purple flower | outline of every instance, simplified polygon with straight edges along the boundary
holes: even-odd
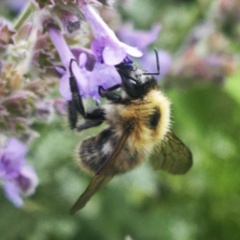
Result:
[[[62,63],[65,69],[60,68],[56,68],[62,76],[60,82],[60,87],[59,87],[61,95],[67,100],[72,100],[72,95],[70,89],[69,79],[70,75],[70,63],[71,59],[77,60],[72,63],[72,71],[76,79],[79,91],[83,98],[90,97],[99,102],[100,97],[98,93],[98,85],[107,88],[117,84],[121,83],[121,79],[114,66],[114,65],[118,64],[124,60],[128,54],[139,58],[142,54],[139,50],[133,47],[129,46],[118,40],[115,34],[95,11],[92,7],[83,0],[79,1],[80,8],[88,22],[90,23],[95,37],[91,45],[91,52],[89,49],[88,51],[81,49],[71,51],[68,46],[59,29],[52,24],[48,24],[48,29],[49,35],[59,54]]]
[[[15,206],[20,207],[23,205],[23,201],[22,196],[28,196],[32,195],[35,191],[35,189],[38,184],[38,179],[35,170],[27,164],[25,157],[27,152],[27,148],[20,142],[16,139],[9,139],[9,140],[5,148],[0,148],[0,179],[3,184],[4,189],[6,196]]]
[[[72,68],[74,75],[76,79],[81,96],[85,98],[88,97],[92,97],[94,100],[99,101],[100,97],[98,93],[98,86],[103,86],[104,88],[108,88],[112,86],[121,82],[121,79],[114,66],[105,64],[98,61],[95,55],[92,51],[88,50],[80,49],[75,49],[71,52],[66,42],[58,29],[53,26],[49,26],[49,35],[56,48],[57,49],[62,62],[65,68],[65,71],[61,68],[56,68],[62,76],[60,82],[60,92],[63,97],[67,100],[71,100],[72,97],[70,89],[69,80],[70,75],[69,71],[69,67],[71,59],[75,59],[80,64],[73,63]]]
[[[70,89],[69,80],[70,74],[69,70],[71,58],[76,60],[73,54],[70,50],[68,46],[59,29],[52,25],[49,25],[48,29],[49,35],[53,43],[57,50],[60,57],[62,63],[66,70],[61,72],[62,76],[59,89],[62,96],[67,100],[71,100],[72,97]],[[78,87],[81,91],[81,95],[84,97],[88,97],[88,84],[87,80],[83,75],[81,70],[74,61],[72,65],[72,70],[77,81]]]
[[[91,47],[93,51],[96,55],[99,60],[106,64],[111,65],[116,65],[123,61],[123,60],[128,54],[134,57],[141,57],[142,53],[136,48],[128,45],[120,41],[119,40],[114,33],[103,20],[96,12],[93,7],[83,1],[80,4],[80,8],[91,27],[95,38],[93,42]]]
[[[98,102],[100,98],[98,91],[98,86],[101,86],[106,89],[109,88],[114,85],[122,83],[121,82],[121,78],[114,66],[109,65],[96,62],[94,69],[90,72],[85,70],[84,73],[85,77],[88,78],[89,84],[89,94],[94,100]]]

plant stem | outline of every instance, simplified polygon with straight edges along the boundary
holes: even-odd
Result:
[[[16,20],[14,25],[14,29],[16,30],[20,30],[19,29],[25,21],[30,15],[32,12],[34,8],[34,3],[33,5],[32,1],[29,1],[29,2],[23,11]]]

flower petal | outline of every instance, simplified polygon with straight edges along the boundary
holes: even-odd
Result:
[[[55,69],[59,74],[64,75],[66,71],[63,67],[56,66]]]
[[[70,66],[69,65],[70,60],[74,58],[73,54],[71,52],[68,46],[59,29],[58,29],[54,26],[49,26],[48,30],[49,34],[50,37],[53,43],[56,48],[61,59],[61,61],[66,69]]]
[[[59,29],[58,29],[54,26],[50,25],[48,28],[49,35],[58,52],[61,59],[62,63],[66,69],[66,72],[62,77],[60,81],[60,87],[59,87],[61,95],[67,100],[71,100],[71,93],[69,84],[70,70],[70,63],[72,59],[76,60],[73,54],[70,50],[66,42]],[[79,67],[76,63],[76,61],[72,62],[71,67],[73,73],[76,79],[80,92],[83,97],[88,96],[88,84],[87,80],[83,76]]]
[[[141,51],[134,47],[132,47],[126,44],[122,43],[122,45],[125,49],[128,54],[134,57],[138,57],[137,58],[142,56],[143,54]]]
[[[11,159],[18,160],[24,158],[28,150],[27,147],[18,140],[14,138],[12,138],[8,140],[5,150],[5,155],[11,156]]]
[[[88,4],[83,4],[82,2],[81,9],[84,15],[90,24],[94,35],[95,39],[92,44],[92,48],[93,52],[97,55],[97,59],[101,61],[101,56],[102,56],[104,63],[112,65],[118,64],[125,58],[127,54],[131,55],[135,57],[139,57],[142,56],[141,52],[137,49],[119,41],[112,29],[110,29],[100,16],[101,15],[97,14],[94,8]]]
[[[79,60],[79,64],[80,62],[82,66],[83,65],[81,61],[82,61],[80,57],[80,55],[85,54],[87,57],[85,65],[84,63],[85,68],[89,71],[92,71],[96,62],[96,57],[94,53],[89,49],[83,48],[72,48],[71,50],[75,58]]]
[[[92,72],[86,71],[85,72],[85,76],[88,80],[89,86],[89,96],[90,96],[95,99],[93,100],[99,101],[100,97],[98,91],[98,87],[101,86],[105,88],[106,89],[113,86],[113,85],[120,84],[121,82],[121,78],[114,66],[111,66],[106,64],[102,64],[98,62],[97,62],[93,71]]]
[[[134,28],[132,23],[128,23],[124,25],[118,30],[117,34],[121,40],[128,44],[133,45],[138,48],[142,51],[146,50],[149,46],[151,44],[157,40],[159,33],[161,29],[161,25],[160,24],[156,24],[152,26],[152,27],[149,31],[139,30],[134,29]]]
[[[102,54],[104,63],[108,64],[109,65],[116,65],[123,61],[126,55],[126,52],[124,48],[119,47],[115,47],[111,45],[107,45],[104,49]]]
[[[20,192],[18,186],[14,183],[16,182],[10,181],[6,181],[4,185],[4,191],[7,198],[17,207],[21,207],[23,204],[23,200],[20,196]]]
[[[62,97],[69,101],[72,99],[72,95],[70,90],[69,79],[70,75],[67,73],[65,73],[60,80],[59,89],[60,93]]]
[[[16,181],[18,185],[20,190],[21,190],[21,194],[25,196],[29,196],[33,194],[34,193],[36,188],[38,184],[38,179],[37,175],[35,171],[31,166],[26,165],[21,168],[21,169],[19,177],[16,180]]]
[[[0,166],[0,171],[1,177],[5,180],[11,180],[18,176],[19,172],[21,166],[26,162],[25,157],[27,151],[27,147],[22,144],[21,142],[16,139],[13,138],[8,140],[6,147],[1,151]]]

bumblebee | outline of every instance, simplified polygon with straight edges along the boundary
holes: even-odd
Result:
[[[84,140],[77,149],[78,161],[80,167],[84,170],[93,174],[94,176],[86,189],[70,210],[71,215],[72,214],[84,207],[93,195],[97,191],[117,174],[121,174],[136,167],[148,158],[156,170],[164,170],[172,174],[185,174],[190,168],[192,164],[192,155],[189,149],[175,135],[170,129],[170,102],[166,96],[158,89],[157,82],[153,75],[159,74],[159,60],[156,51],[158,73],[148,73],[133,65],[131,61],[126,61],[116,66],[122,80],[121,85],[116,85],[108,89],[99,86],[99,93],[101,97],[107,99],[107,103],[101,107],[97,108],[90,112],[86,112],[71,68],[72,60],[69,67],[70,73],[70,87],[72,94],[72,100],[68,102],[69,110],[69,120],[71,128],[79,131],[98,126],[104,122],[109,126],[97,135]],[[78,117],[79,113],[83,117],[84,122],[78,125]],[[113,91],[121,87],[122,91],[121,95]]]

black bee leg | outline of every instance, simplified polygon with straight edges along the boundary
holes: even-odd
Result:
[[[69,68],[70,76],[69,80],[70,84],[70,88],[72,95],[72,100],[68,102],[68,111],[69,121],[71,129],[75,129],[79,131],[96,126],[100,125],[105,119],[105,115],[103,109],[96,109],[91,112],[86,112],[83,103],[82,98],[79,92],[75,76],[74,75],[72,69],[72,62],[76,60],[72,59],[71,59]],[[78,114],[80,114],[85,120],[82,124],[77,124],[78,120]]]
[[[72,71],[72,64],[75,59],[71,59],[69,68],[70,76],[69,80],[70,84],[70,89],[72,94],[72,98],[71,102],[74,102],[71,104],[73,104],[78,112],[84,117],[85,117],[85,110],[83,104],[82,98],[79,92],[77,84],[76,79]]]
[[[71,129],[75,129],[77,127],[78,115],[79,114],[81,114],[84,118],[85,116],[85,110],[83,104],[81,94],[80,96],[79,92],[75,76],[74,75],[72,69],[72,64],[75,60],[76,63],[76,60],[75,59],[71,59],[69,67],[70,76],[69,80],[71,93],[72,93],[72,100],[68,101],[68,117]]]
[[[105,97],[106,93],[106,92],[110,92],[115,90],[121,87],[121,84],[117,84],[109,88],[105,89],[101,86],[98,87],[98,92],[101,97]]]
[[[105,120],[105,117],[104,110],[99,108],[94,110],[91,112],[86,112],[84,116],[85,121],[83,123],[79,124],[77,124],[78,120],[78,112],[73,101],[69,101],[68,104],[68,117],[71,129],[75,129],[78,131],[79,131],[93,127],[98,126]]]
[[[95,109],[91,112],[87,112],[85,115],[85,119],[94,120],[100,120],[104,121],[105,119],[105,113],[103,109],[99,108],[98,108],[96,109]]]
[[[112,87],[105,89],[101,86],[99,86],[99,94],[101,94],[103,92],[109,91],[107,92],[112,91],[113,91],[121,87],[121,84],[115,84],[117,85],[113,85]]]
[[[76,110],[74,103],[71,101],[70,100],[68,106],[70,107],[68,108],[69,112],[68,117],[69,115],[69,121],[71,129],[75,129],[78,131],[82,131],[82,130],[101,125],[102,123],[105,119],[105,115],[103,109],[97,108],[99,109],[96,109],[91,112],[86,112],[85,116],[84,117],[85,121],[83,123],[79,124],[77,124],[78,118],[78,113]]]
[[[103,109],[99,108],[97,109],[96,109],[91,112],[87,112],[85,115],[85,121],[77,126],[76,129],[79,131],[93,127],[99,126],[105,119],[105,114]]]
[[[75,105],[73,101],[68,101],[68,119],[70,126],[71,129],[75,129],[77,126],[78,116],[78,112],[76,110]]]
[[[122,101],[122,97],[115,93],[111,92],[112,91],[120,87],[120,85],[116,85],[113,87],[118,86],[116,88],[112,88],[114,87],[108,89],[106,90],[101,86],[99,86],[98,91],[100,96],[105,98],[112,102],[117,103],[121,103]]]
[[[81,131],[89,128],[95,127],[101,125],[103,121],[101,120],[91,120],[89,119],[87,120],[81,124],[80,124],[76,127],[77,131]]]

